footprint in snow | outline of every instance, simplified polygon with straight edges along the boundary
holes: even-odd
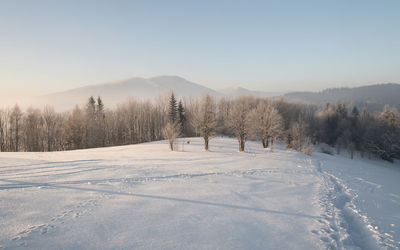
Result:
[[[321,237],[320,239],[325,242],[329,242],[331,240],[327,237]]]
[[[16,241],[21,239],[23,237],[19,236],[16,236],[11,239],[14,241]]]
[[[26,242],[22,242],[18,244],[20,245],[18,246],[25,246],[26,248],[27,244]]]

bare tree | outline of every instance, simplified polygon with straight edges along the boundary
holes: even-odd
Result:
[[[216,102],[214,98],[207,94],[202,98],[201,102],[193,116],[192,122],[194,127],[199,131],[200,135],[204,140],[204,147],[207,152],[209,149],[209,141],[215,133],[216,127]]]
[[[229,128],[229,122],[228,122],[230,114],[232,107],[232,101],[224,98],[221,98],[218,103],[217,120],[217,126],[216,131],[217,129],[217,134],[222,135],[231,135],[231,132]]]
[[[367,129],[364,140],[365,140],[365,145],[368,151],[380,157],[381,158],[390,162],[393,162],[394,158],[400,157],[400,116],[397,109],[385,106],[383,111],[374,119],[369,120]]]
[[[236,135],[239,143],[239,152],[244,150],[246,139],[250,136],[260,137],[264,147],[272,147],[275,140],[283,133],[287,139],[287,146],[306,153],[312,153],[312,143],[325,142],[332,146],[343,146],[350,150],[351,155],[358,150],[372,154],[389,161],[400,158],[400,116],[397,110],[388,106],[381,113],[371,114],[364,109],[360,114],[355,107],[350,114],[344,104],[328,104],[323,112],[316,113],[316,106],[287,102],[282,99],[271,103],[260,98],[240,97],[233,100],[221,99],[218,104],[218,114],[214,98],[210,96],[204,97],[201,102],[188,100],[177,105],[175,97],[166,96],[153,102],[141,102],[133,99],[120,104],[116,109],[105,109],[101,99],[90,98],[87,106],[82,108],[76,107],[72,112],[56,113],[53,108],[47,106],[42,111],[30,108],[24,114],[17,105],[12,108],[0,109],[0,151],[47,151],[130,144],[163,139],[168,139],[171,150],[176,150],[174,142],[180,135],[183,125],[185,135],[196,135],[195,130],[204,138],[205,150],[209,149],[209,140],[214,134],[227,135]]]
[[[40,110],[31,108],[28,108],[24,117],[23,124],[23,136],[24,142],[23,144],[26,151],[35,152],[39,151],[43,151],[43,147],[41,145],[40,140],[42,129],[42,119]]]
[[[47,151],[52,151],[52,147],[54,143],[55,139],[55,133],[57,121],[57,115],[55,112],[53,107],[49,106],[45,106],[42,113],[43,120],[44,124],[45,134],[45,138],[47,147]]]
[[[11,113],[11,125],[12,123],[11,130],[11,137],[13,134],[13,138],[12,143],[14,147],[14,151],[17,152],[19,151],[20,138],[20,134],[21,120],[23,114],[18,105],[15,105]]]
[[[305,154],[306,154],[310,155],[313,151],[313,146],[312,146],[310,138],[307,136],[306,131],[306,125],[301,117],[299,120],[293,124],[290,130],[290,134],[292,139],[291,143],[291,147]]]
[[[175,140],[179,137],[180,133],[180,128],[178,124],[176,123],[174,123],[168,122],[164,128],[163,129],[163,134],[164,138],[168,139],[170,150],[173,151],[176,149],[175,144]]]
[[[283,125],[282,118],[277,109],[273,107],[273,105],[267,100],[263,100],[257,105],[256,109],[253,110],[250,115],[252,123],[252,131],[255,136],[261,139],[264,148],[268,148],[270,141],[271,143],[271,150],[274,142],[282,133],[283,129]]]
[[[80,108],[76,106],[69,118],[66,124],[66,133],[67,141],[66,143],[70,146],[67,148],[72,149],[78,149],[83,148],[83,141],[85,126],[84,128],[85,117],[83,113]]]
[[[7,122],[7,112],[1,109],[0,110],[0,151],[6,151],[7,147],[6,148],[7,138],[6,134],[7,130],[6,126]]]
[[[228,119],[228,123],[230,127],[236,136],[238,140],[239,144],[239,150],[240,152],[244,151],[245,145],[246,140],[249,133],[249,120],[248,118],[253,100],[251,97],[245,96],[241,96],[234,100],[232,108]]]

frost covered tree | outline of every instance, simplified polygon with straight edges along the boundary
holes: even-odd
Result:
[[[18,105],[15,105],[13,109],[12,110],[10,119],[12,124],[10,129],[11,129],[10,133],[12,137],[11,145],[13,146],[13,150],[16,152],[18,152],[19,151],[21,127],[21,121],[23,113],[22,112]]]
[[[175,140],[180,136],[180,129],[178,124],[176,123],[174,123],[168,122],[165,126],[162,131],[164,138],[168,140],[170,149],[172,151],[176,150]]]
[[[351,159],[353,159],[355,150],[361,150],[361,145],[360,147],[363,130],[361,128],[360,123],[359,112],[356,106],[354,106],[352,110],[349,125],[349,130],[348,128],[349,134],[349,139],[350,143],[349,144],[349,148],[351,155]]]
[[[81,109],[77,106],[76,106],[71,115],[70,115],[66,124],[66,129],[65,127],[67,141],[66,142],[68,146],[69,149],[79,149],[83,148],[83,144],[85,129],[85,118],[84,114]]]
[[[23,122],[23,136],[24,142],[23,144],[26,151],[35,152],[40,151],[44,151],[41,149],[43,149],[41,145],[42,144],[40,138],[41,138],[42,126],[42,119],[41,115],[40,110],[31,108],[28,108],[24,117]]]
[[[365,138],[365,144],[368,150],[369,151],[383,159],[392,162],[395,157],[400,157],[400,116],[395,108],[390,108],[389,106],[385,106],[383,111],[378,115],[377,119],[373,120],[370,120],[368,126]]]
[[[43,122],[45,133],[44,133],[46,144],[46,150],[48,151],[52,151],[55,139],[57,120],[57,116],[53,107],[49,106],[45,106],[42,113]]]
[[[220,135],[231,135],[231,132],[229,128],[229,122],[228,122],[231,109],[232,105],[232,101],[225,98],[221,98],[218,103],[217,112],[217,124],[216,133]]]
[[[143,102],[132,99],[121,103],[114,109],[105,109],[101,98],[89,98],[86,106],[81,108],[77,107],[70,112],[56,113],[53,108],[47,107],[41,110],[31,108],[23,112],[17,105],[11,108],[0,109],[0,151],[48,151],[131,144],[157,140],[165,138],[171,140],[170,147],[174,150],[174,141],[183,133],[190,135],[200,134],[205,139],[205,146],[207,150],[210,137],[215,134],[224,135],[235,135],[239,143],[239,151],[243,151],[247,137],[253,136],[262,140],[264,147],[271,146],[280,134],[285,135],[287,146],[308,153],[312,151],[311,143],[327,143],[339,150],[343,148],[350,150],[351,155],[359,150],[362,157],[364,152],[389,161],[400,158],[400,116],[396,109],[386,106],[381,113],[368,113],[365,107],[359,115],[358,108],[349,109],[343,104],[328,104],[324,110],[317,113],[317,106],[286,102],[282,99],[270,103],[260,98],[242,97],[231,100],[222,98],[216,105],[213,97],[205,101],[189,100],[184,107],[181,100],[178,105],[174,95],[159,98],[154,102]]]
[[[204,140],[204,147],[207,152],[209,149],[209,141],[214,134],[216,129],[216,102],[214,98],[207,94],[202,99],[199,106],[198,106],[197,110],[193,115],[192,121],[193,125],[198,131],[200,135]]]
[[[306,131],[306,124],[305,124],[303,119],[300,117],[298,121],[292,125],[289,133],[291,137],[290,147],[305,154],[311,155],[310,154],[312,153],[313,149],[310,138],[307,136]]]
[[[282,134],[283,128],[283,123],[282,118],[277,109],[267,100],[262,100],[257,106],[250,114],[251,120],[252,131],[255,136],[260,139],[264,148],[268,148],[270,141],[272,150],[273,142]]]
[[[0,150],[1,152],[9,150],[7,146],[7,141],[8,143],[7,137],[7,133],[8,115],[8,111],[6,110],[0,109]]]
[[[239,145],[239,150],[240,152],[244,151],[245,145],[246,140],[248,136],[250,127],[249,128],[250,123],[249,119],[249,114],[251,110],[251,105],[253,101],[252,97],[244,96],[236,98],[233,102],[230,114],[229,113],[228,122],[229,126],[235,135],[238,141]]]

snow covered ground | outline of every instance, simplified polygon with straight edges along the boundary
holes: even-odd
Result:
[[[0,248],[11,249],[323,249],[398,249],[400,245],[400,165],[363,159],[351,160],[342,156],[331,156],[315,152],[311,157],[279,147],[273,152],[262,149],[257,142],[248,142],[244,153],[238,153],[235,139],[215,138],[210,142],[211,152],[203,152],[201,138],[190,138],[191,144],[181,144],[181,152],[170,152],[165,141],[138,145],[64,152],[38,153],[0,153]]]

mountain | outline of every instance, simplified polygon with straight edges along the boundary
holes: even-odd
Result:
[[[141,100],[153,100],[159,97],[168,96],[172,90],[178,98],[198,98],[207,93],[217,97],[233,97],[241,95],[252,95],[258,97],[275,97],[283,95],[286,100],[291,101],[298,101],[323,105],[326,103],[333,103],[342,102],[350,106],[356,105],[359,109],[365,108],[371,112],[382,110],[384,105],[388,104],[400,110],[400,84],[389,83],[372,85],[353,88],[336,88],[328,89],[318,92],[295,92],[287,93],[255,91],[240,87],[228,87],[217,91],[189,81],[183,78],[176,76],[157,76],[159,77],[143,78],[137,77],[111,82],[83,87],[38,97],[32,100],[25,100],[27,106],[33,103],[37,106],[41,107],[47,104],[54,106],[59,110],[68,110],[73,108],[76,104],[80,105],[85,104],[90,96],[101,96],[104,102],[107,107],[113,107],[117,104],[125,101],[131,97]]]
[[[177,76],[157,76],[159,77],[145,78],[141,78],[137,77],[123,80],[78,88],[73,89],[44,96],[37,98],[36,103],[43,104],[50,104],[60,109],[71,109],[77,104],[83,104],[91,96],[95,97],[100,96],[106,105],[110,107],[122,102],[131,97],[142,100],[152,100],[157,97],[170,95],[169,94],[172,90],[178,98],[184,97],[187,98],[197,98],[207,93],[218,97],[223,95],[216,91],[198,84],[189,81]]]
[[[262,97],[260,98],[269,97],[273,97],[280,96],[284,93],[280,92],[270,92],[258,91],[250,90],[245,88],[233,86],[234,87],[229,87],[221,89],[218,90],[218,91],[226,96],[235,97],[235,96],[246,95],[252,95],[256,97]]]
[[[293,92],[285,94],[284,98],[290,101],[298,101],[323,105],[326,103],[334,103],[341,102],[350,106],[354,105],[361,109],[365,107],[369,112],[381,111],[386,104],[387,104],[400,110],[400,84],[390,83],[378,84],[352,88],[336,88],[328,89],[318,92]]]

